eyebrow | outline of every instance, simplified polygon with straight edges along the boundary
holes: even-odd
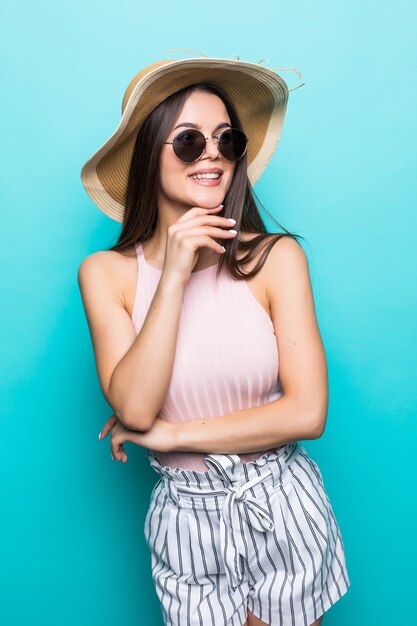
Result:
[[[195,128],[199,130],[201,130],[200,126],[196,124],[187,122],[184,122],[179,124],[171,130],[173,130],[173,131],[180,127],[184,127]],[[221,128],[228,127],[232,128],[230,123],[222,122],[216,126],[213,132],[214,132],[220,129]]]

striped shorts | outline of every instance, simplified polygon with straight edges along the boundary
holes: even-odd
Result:
[[[329,499],[325,491],[320,470],[299,442],[280,446],[252,461],[243,463],[236,454],[208,454],[204,457],[209,470],[202,472],[160,465],[153,451],[148,450],[147,455],[152,467],[161,475],[152,492],[144,526],[145,539],[150,549],[152,578],[160,602],[165,626],[244,626],[248,609],[258,618],[270,626],[309,626],[345,594],[350,584],[346,566],[343,542]]]

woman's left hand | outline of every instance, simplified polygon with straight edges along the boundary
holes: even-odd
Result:
[[[100,434],[100,439],[104,439],[110,430],[112,431],[111,440],[112,455],[115,460],[127,461],[127,456],[123,448],[123,443],[128,441],[146,448],[161,452],[167,452],[175,450],[176,438],[176,424],[168,422],[158,417],[156,417],[150,429],[146,431],[141,431],[131,430],[124,426],[116,415],[112,415],[104,426]]]
[[[111,437],[110,441],[111,451],[112,460],[119,460],[123,462],[127,462],[127,455],[122,445],[127,441],[132,441],[132,436],[135,432],[126,428],[116,415],[114,413],[107,421],[99,434],[99,439],[101,440],[105,438],[111,430]]]

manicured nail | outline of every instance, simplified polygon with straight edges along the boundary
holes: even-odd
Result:
[[[113,455],[111,452],[111,459],[114,460],[115,460]]]
[[[232,229],[231,228],[228,232],[235,234],[237,234],[237,231]]]
[[[229,221],[234,224],[236,223],[236,220],[232,218],[227,218],[228,220]]]
[[[100,430],[98,437],[98,439],[101,439],[101,432]]]
[[[225,248],[226,247],[222,246],[221,247],[223,251],[224,252],[225,252]]]

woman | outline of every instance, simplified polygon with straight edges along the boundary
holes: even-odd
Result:
[[[98,438],[111,434],[112,458],[126,462],[125,441],[148,448],[147,456],[160,477],[153,490],[145,524],[145,537],[151,552],[153,579],[166,625],[320,625],[323,614],[349,589],[342,539],[318,468],[298,441],[320,437],[325,427],[328,399],[326,358],[317,324],[307,262],[296,235],[267,232],[258,211],[251,185],[259,177],[275,150],[281,130],[288,94],[286,83],[270,69],[246,62],[204,58],[156,63],[135,75],[124,94],[121,123],[112,138],[83,166],[82,181],[101,211],[124,224],[116,247],[87,256],[79,268],[79,284],[90,329],[101,388],[114,411]]]

